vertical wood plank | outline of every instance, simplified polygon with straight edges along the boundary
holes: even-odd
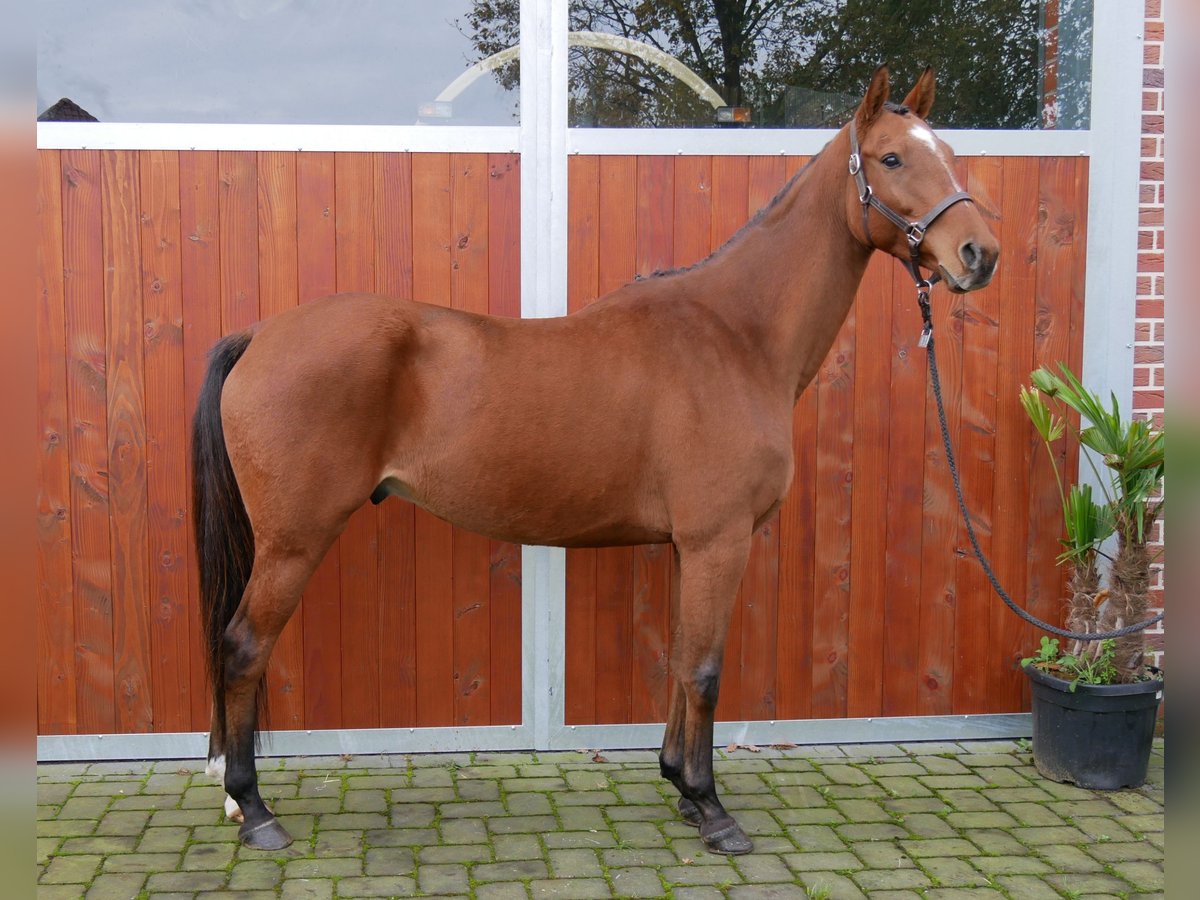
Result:
[[[959,462],[964,496],[981,549],[990,559],[993,540],[993,479],[995,468],[995,436],[997,405],[998,323],[998,292],[991,287],[965,296],[963,381]],[[993,661],[989,611],[992,600],[991,587],[973,553],[966,551],[957,562],[958,605],[955,620],[954,712],[966,714],[988,711],[988,663]],[[993,157],[968,159],[967,187],[981,211],[996,210],[1002,194],[1002,160]]]
[[[221,334],[220,302],[219,207],[218,191],[219,175],[218,154],[211,151],[184,151],[179,153],[181,294],[183,315],[183,367],[185,407],[189,413],[195,409],[205,371],[208,351]],[[210,726],[210,689],[206,678],[203,630],[199,606],[198,572],[193,553],[188,567],[189,629],[192,652],[190,660],[190,718],[192,730],[207,730]],[[195,547],[191,490],[191,452],[184,454],[188,481],[186,526],[189,546]]]
[[[454,712],[453,667],[453,553],[454,535],[450,525],[421,510],[416,511],[416,620],[418,624],[417,646],[417,724],[423,726],[452,724]],[[425,153],[412,156],[413,210],[413,270],[414,292],[417,299],[443,306],[450,306],[451,262],[451,203],[450,158],[448,154]]]
[[[112,572],[116,710],[116,727],[123,732],[148,732],[153,726],[153,705],[149,680],[150,650],[147,551],[146,436],[144,406],[143,312],[140,281],[141,261],[138,233],[140,210],[138,156],[133,151],[105,151],[102,156],[104,296],[107,325],[108,455],[110,547]]]
[[[889,466],[887,474],[887,509],[883,625],[885,637],[884,664],[887,675],[882,684],[881,708],[883,716],[916,715],[919,671],[920,597],[927,383],[927,359],[925,350],[918,346],[922,319],[910,275],[902,266],[891,266],[893,302],[888,418]]]
[[[490,654],[491,609],[490,586],[491,545],[487,537],[456,528],[453,542],[454,680],[454,718],[456,725],[489,724],[491,703]],[[483,314],[488,313],[488,187],[489,169],[486,154],[456,154],[451,157],[451,304],[453,308]]]
[[[848,681],[847,686],[847,715],[853,717],[879,716],[882,708],[886,555],[887,491],[880,488],[886,484],[889,467],[889,384],[891,372],[890,350],[892,334],[892,271],[897,263],[881,254],[873,255],[855,301],[856,347],[854,390],[854,422],[853,471],[851,485],[851,541]]]
[[[597,559],[599,551],[592,549],[568,549],[566,564],[565,720],[569,724],[590,724],[596,722],[597,640],[596,626],[597,604]],[[568,313],[577,312],[599,295],[599,161],[597,157],[575,156],[568,161]]]
[[[379,613],[380,721],[381,727],[407,727],[416,723],[416,634],[415,607],[414,505],[392,498],[376,508],[380,537],[379,570],[381,598]],[[410,154],[382,153],[374,155],[375,201],[375,258],[376,288],[380,293],[397,298],[413,297],[412,202],[412,171]]]
[[[302,601],[301,627],[304,652],[304,715],[306,728],[338,728],[343,724],[341,638],[342,629],[340,564],[342,539],[340,537],[329,550],[307,586]],[[337,288],[337,239],[335,231],[336,197],[335,156],[331,153],[300,153],[296,158],[297,232],[297,275],[298,297],[304,302],[334,293]]]
[[[257,156],[258,190],[258,256],[260,313],[263,319],[295,307],[298,303],[296,154],[292,152],[259,152]],[[272,652],[267,673],[267,688],[271,713],[271,728],[298,729],[304,726],[303,638],[303,603],[286,624]]]
[[[67,346],[68,451],[71,465],[70,515],[76,654],[77,727],[84,732],[114,732],[116,725],[114,698],[112,595],[110,558],[106,359],[106,331],[102,240],[101,159],[99,151],[68,150],[62,153],[62,189],[65,316]]]
[[[814,566],[813,660],[811,714],[816,717],[838,717],[846,715],[849,640],[848,625],[851,549],[851,530],[856,319],[852,310],[814,380],[817,393],[816,523]]]
[[[37,561],[38,569],[37,620],[37,648],[38,734],[71,734],[77,730],[77,703],[74,654],[75,620],[72,591],[71,526],[70,502],[71,478],[68,443],[67,367],[63,245],[62,164],[60,151],[41,151],[38,156],[37,237],[37,455]]]
[[[946,463],[934,399],[929,391],[926,403],[920,630],[918,645],[919,684],[917,715],[951,714],[953,708],[954,622],[957,603],[955,552],[958,547],[959,515]],[[955,447],[959,446],[960,401],[962,386],[962,333],[963,305],[961,297],[939,289],[933,293],[934,341],[950,436]]]
[[[352,515],[341,540],[340,561],[342,623],[341,636],[342,700],[342,727],[378,727],[380,709],[379,630],[379,544],[378,521],[374,507],[365,504]],[[375,286],[374,175],[372,156],[364,153],[336,153],[335,158],[335,178],[337,205],[334,217],[336,242],[337,287],[339,292],[373,290]]]
[[[1034,355],[1031,368],[1044,366],[1057,370],[1059,363],[1069,361],[1070,313],[1073,277],[1073,257],[1078,219],[1075,207],[1076,161],[1072,158],[1041,158],[1039,162],[1039,224],[1037,238],[1037,271],[1035,289]],[[1027,583],[1029,611],[1043,620],[1061,625],[1063,607],[1061,573],[1055,561],[1063,528],[1060,498],[1052,487],[1054,480],[1050,459],[1042,447],[1035,447],[1031,468],[1029,502],[1029,550],[1031,555]],[[1055,464],[1062,470],[1066,460],[1065,442],[1059,442],[1054,451]],[[1028,646],[1033,646],[1036,639],[1031,633]]]
[[[1005,159],[1000,206],[1002,215],[998,234],[1003,254],[994,289],[999,291],[999,312],[996,439],[993,502],[994,538],[992,543],[994,572],[1016,601],[1024,606],[1029,554],[1028,535],[1028,504],[1030,471],[1035,450],[1032,426],[1018,399],[1019,388],[1028,383],[1033,354],[1037,252],[1039,166],[1036,158],[1016,157]],[[989,693],[1000,710],[1021,709],[1024,677],[1019,673],[1019,659],[1028,653],[1030,645],[1025,643],[1029,631],[997,598],[993,598],[990,624],[996,663],[990,668]]]
[[[257,216],[258,179],[256,153],[248,151],[220,151],[218,155],[220,170],[219,200],[220,218],[220,250],[222,331],[226,334],[244,329],[259,319],[258,225]]]
[[[144,311],[145,408],[147,452],[148,549],[151,655],[151,689],[154,713],[154,730],[172,732],[190,730],[191,641],[189,615],[187,497],[188,422],[184,378],[183,311],[181,280],[179,153],[174,151],[144,151],[141,155],[141,215],[142,299]]]
[[[492,540],[490,544],[491,654],[491,724],[516,724],[522,718],[521,553],[519,545]],[[520,310],[520,156],[513,154],[494,154],[489,157],[490,168],[488,205],[489,225],[489,310],[492,314],[519,317]]]
[[[776,715],[780,718],[806,718],[810,715],[813,671],[813,618],[814,596],[817,433],[817,405],[818,385],[815,381],[802,392],[793,414],[793,449],[795,468],[792,486],[780,511],[780,544],[776,700]],[[789,157],[785,160],[784,179],[789,178],[807,162],[805,158]]]

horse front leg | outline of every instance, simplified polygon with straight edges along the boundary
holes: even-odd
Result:
[[[731,614],[750,549],[750,528],[694,547],[679,544],[679,624],[670,662],[682,695],[682,762],[680,780],[676,783],[687,802],[679,802],[685,821],[698,819],[701,838],[709,852],[725,855],[738,855],[751,852],[753,844],[718,799],[713,771],[713,742],[714,714],[718,698],[725,643]],[[666,736],[671,737],[676,709],[674,705]]]

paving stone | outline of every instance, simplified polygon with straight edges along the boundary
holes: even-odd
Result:
[[[902,817],[902,825],[912,836],[927,839],[947,838],[955,836],[959,833],[938,816],[926,813],[916,813]]]
[[[39,883],[52,884],[81,884],[89,882],[97,872],[103,859],[101,855],[85,855],[56,857],[50,861],[45,871],[39,879]]]
[[[319,833],[314,845],[314,854],[320,857],[347,857],[360,855],[366,840],[364,831],[358,830],[336,830]]]
[[[1077,895],[1103,893],[1123,895],[1130,891],[1130,885],[1118,877],[1102,873],[1080,873],[1050,874],[1045,876],[1045,881],[1062,892]]]
[[[1112,869],[1120,877],[1142,891],[1161,890],[1165,888],[1163,864],[1156,862],[1135,860],[1113,864]]]
[[[158,872],[175,870],[178,866],[182,855],[178,853],[134,853],[107,856],[104,860],[103,867],[105,872]]]
[[[530,816],[510,816],[491,818],[486,822],[490,833],[497,834],[522,833],[544,833],[549,832],[557,828],[557,823],[554,817],[549,815],[532,815]]]
[[[1149,841],[1131,841],[1127,842],[1097,842],[1088,844],[1084,849],[1090,856],[1103,863],[1114,863],[1132,861],[1158,861],[1164,858],[1163,850]]]
[[[540,858],[542,854],[542,848],[536,835],[528,834],[497,834],[492,837],[491,844],[496,861]]]
[[[470,872],[473,879],[480,882],[514,880],[525,880],[535,878],[547,878],[549,874],[545,861],[538,860],[516,860],[487,864],[475,865]]]
[[[673,850],[665,848],[633,848],[629,849],[606,849],[601,851],[601,857],[608,868],[619,868],[658,867],[672,865],[678,863],[678,856]]]
[[[833,828],[823,825],[796,825],[785,828],[788,835],[798,848],[805,851],[843,851],[847,849],[847,844]]]
[[[1087,837],[1076,828],[1069,826],[1025,827],[1011,829],[1012,836],[1023,843],[1033,847],[1041,847],[1052,844],[1079,844],[1087,841]]]
[[[916,755],[912,761],[923,768],[931,775],[948,775],[967,774],[971,771],[955,757],[946,757],[930,755]]]
[[[543,834],[542,838],[547,848],[552,849],[574,848],[599,849],[615,847],[617,842],[611,832],[605,831],[551,831]]]
[[[227,878],[227,873],[223,871],[189,871],[187,872],[162,872],[149,875],[145,886],[152,896],[156,893],[170,891],[180,892],[215,891],[222,888]]]
[[[524,884],[517,882],[498,882],[476,885],[474,895],[477,900],[524,900],[529,896]]]
[[[989,812],[951,813],[946,816],[945,824],[953,830],[967,828],[1009,828],[1018,825],[1017,820],[1007,812],[1003,811]]]
[[[902,841],[902,845],[908,854],[915,858],[942,856],[972,856],[978,854],[978,849],[968,841],[958,838],[951,839],[911,840]]]
[[[953,887],[935,888],[923,892],[923,897],[927,900],[974,900],[974,898],[993,898],[1004,897],[1001,892],[991,887],[977,887],[973,888]],[[872,900],[876,900],[879,894],[871,894]]]
[[[870,800],[838,800],[833,803],[851,823],[864,823],[893,822],[893,817],[877,802]]]
[[[484,844],[457,844],[451,845],[424,847],[419,854],[420,864],[435,864],[485,862],[492,861],[492,849]],[[403,871],[411,871],[411,864],[408,869]],[[368,868],[368,874],[373,874]]]
[[[393,805],[391,812],[392,826],[397,827],[424,827],[430,825],[434,822],[436,814],[435,808],[432,804],[422,803],[401,803]]]
[[[1068,844],[1049,844],[1033,847],[1035,853],[1052,867],[1063,872],[1096,872],[1103,871],[1103,865],[1098,862],[1079,848]]]
[[[232,864],[237,845],[232,843],[223,844],[211,843],[194,844],[185,851],[180,867],[185,870],[213,870],[225,868]]]
[[[938,795],[955,810],[962,812],[996,811],[998,807],[993,801],[996,792],[985,792],[970,790],[939,790]]]
[[[608,882],[601,878],[582,878],[578,879],[536,879],[529,884],[532,897],[559,897],[565,900],[591,900],[591,898],[607,898],[611,896]]]
[[[626,868],[609,868],[608,876],[611,887],[611,896],[618,897],[641,898],[662,896],[666,891],[657,872],[651,868],[630,867]]]
[[[69,838],[63,841],[58,853],[63,855],[78,854],[93,854],[104,855],[134,852],[136,839],[132,836],[91,836],[87,837]]]
[[[1031,875],[1015,875],[1013,876],[1000,876],[996,879],[998,884],[1008,892],[1010,896],[1022,900],[1062,900],[1062,895],[1039,876]]]
[[[914,777],[906,776],[887,776],[879,778],[879,785],[891,796],[900,798],[921,797],[927,797],[933,795],[931,790]]]
[[[723,864],[685,865],[666,867],[660,870],[664,880],[671,885],[727,885],[740,883],[741,879],[736,870],[727,861]]]
[[[237,863],[231,870],[228,884],[229,890],[270,890],[273,896],[275,887],[279,884],[283,873],[282,867],[273,860],[247,860]]]
[[[588,806],[586,807],[578,807],[560,808],[558,818],[563,829],[579,831],[586,830],[607,830],[608,826],[600,809]]]
[[[412,873],[414,868],[414,854],[409,848],[371,848],[363,856],[363,872],[369,876],[381,876],[408,875]]]
[[[853,785],[860,785],[870,783],[870,778],[863,770],[851,765],[836,763],[830,763],[821,765],[821,773],[833,783]]]
[[[736,900],[784,900],[797,896],[798,888],[795,883],[768,884],[734,885],[727,889],[727,896]]]
[[[735,867],[746,882],[755,883],[773,883],[790,881],[792,877],[792,872],[782,858],[778,856],[759,852],[736,858],[734,862]]]
[[[598,857],[598,851],[580,848],[551,850],[548,852],[550,868],[556,878],[580,878],[603,877],[603,870]]]
[[[810,872],[826,870],[837,871],[847,871],[863,868],[863,864],[859,858],[848,851],[842,852],[806,852],[785,854],[783,858],[786,865],[796,872]]]
[[[973,865],[983,872],[991,876],[1010,875],[1040,874],[1053,871],[1047,863],[1033,856],[1023,855],[1021,856],[983,856],[972,858]]]
[[[415,883],[419,886],[421,891],[427,894],[442,894],[465,893],[469,890],[470,878],[466,864],[450,863],[420,865],[417,870]],[[343,882],[339,882],[339,893],[344,894]]]
[[[296,878],[286,880],[282,883],[281,892],[282,900],[332,900],[333,894],[333,881],[325,879],[314,879]]]
[[[905,838],[910,835],[905,829],[895,824],[876,823],[874,824],[851,824],[838,826],[837,831],[840,836],[847,841],[874,840],[888,840],[896,838]]]
[[[924,888],[931,884],[930,879],[924,873],[917,869],[893,869],[891,870],[864,870],[854,873],[850,876],[863,890],[870,891],[883,889],[912,888]]]
[[[86,895],[86,900],[127,900],[137,897],[147,877],[144,873],[122,873],[118,874],[100,874],[91,883]],[[39,899],[44,893],[40,888],[38,893]]]
[[[296,859],[290,860],[285,864],[284,878],[324,878],[345,877],[361,875],[363,871],[363,861],[359,858],[316,858],[311,859]]]
[[[922,859],[922,868],[937,885],[950,888],[967,888],[988,886],[988,878],[966,860],[947,857]]]
[[[533,793],[508,794],[504,801],[508,813],[512,815],[548,815],[553,811],[549,798],[545,794]]]
[[[903,868],[916,868],[916,864],[903,850],[897,843],[889,842],[859,842],[853,846],[854,854],[865,864],[854,868],[896,869]]]
[[[439,828],[443,843],[450,844],[476,844],[486,842],[488,830],[484,819],[464,818],[462,819],[443,819]]]
[[[797,878],[807,891],[807,895],[811,897],[822,896],[838,900],[857,900],[866,896],[855,883],[846,876],[832,872],[818,871],[816,872],[797,872]]]
[[[340,897],[385,897],[408,896],[414,893],[417,885],[412,878],[399,876],[389,877],[352,877],[340,879],[337,886]]]
[[[919,813],[941,814],[950,812],[951,807],[939,798],[930,796],[928,797],[898,798],[884,800],[882,806],[891,812],[903,815]]]

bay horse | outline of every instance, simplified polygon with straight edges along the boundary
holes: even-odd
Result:
[[[748,853],[752,843],[718,799],[713,776],[713,725],[729,619],[755,531],[780,507],[793,477],[793,405],[816,373],[847,315],[871,254],[877,248],[938,274],[955,293],[981,288],[991,280],[1000,245],[955,178],[952,152],[924,122],[935,96],[934,74],[927,68],[901,105],[888,103],[889,72],[880,66],[850,122],[726,245],[697,266],[634,281],[569,317],[524,320],[492,317],[375,295],[345,294],[309,302],[220,341],[212,351],[193,424],[194,510],[213,704],[208,770],[223,777],[227,811],[250,848],[275,850],[292,840],[259,796],[254,757],[260,687],[270,652],[315,569],[354,511],[367,501],[399,496],[456,525],[505,542],[574,547],[669,543],[673,546],[675,630],[669,649],[674,689],[660,757],[661,773],[679,790],[678,810],[715,854]]]

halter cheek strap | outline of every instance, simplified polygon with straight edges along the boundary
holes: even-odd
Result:
[[[940,279],[940,274],[934,273],[927,279],[921,276],[919,258],[921,245],[928,229],[939,216],[952,206],[963,201],[975,202],[967,192],[961,191],[948,195],[917,221],[910,220],[896,212],[875,195],[867,180],[856,131],[856,122],[851,120],[849,130],[851,153],[849,160],[849,172],[854,177],[862,207],[863,231],[869,246],[873,246],[869,223],[869,213],[871,208],[875,209],[904,233],[909,247],[910,259],[904,262],[918,287],[926,290]]]

